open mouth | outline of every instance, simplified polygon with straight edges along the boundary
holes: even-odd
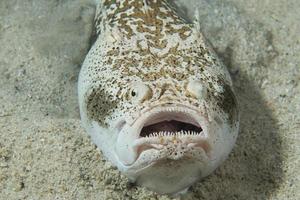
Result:
[[[134,162],[147,155],[154,159],[153,161],[167,156],[171,159],[178,159],[185,155],[190,155],[191,152],[196,151],[203,151],[208,156],[210,152],[210,142],[209,142],[207,121],[203,114],[198,111],[185,106],[181,106],[159,106],[143,112],[131,125],[129,124],[124,125],[119,134],[117,145],[117,150],[119,158],[121,158],[125,164],[129,165],[134,163]]]
[[[137,139],[135,140],[134,145],[137,149],[137,153],[140,154],[144,151],[151,149],[157,149],[159,150],[171,144],[177,143],[181,143],[181,148],[196,147],[201,147],[206,153],[210,150],[207,140],[207,136],[205,132],[205,124],[197,112],[191,109],[182,107],[172,107],[170,108],[166,108],[151,112],[148,115],[141,124],[139,135]]]
[[[175,136],[179,134],[187,135],[188,134],[198,134],[200,135],[202,131],[203,131],[201,127],[192,117],[187,115],[183,113],[162,112],[155,116],[153,116],[149,119],[147,121],[143,127],[140,133],[140,137],[145,137],[166,136]]]

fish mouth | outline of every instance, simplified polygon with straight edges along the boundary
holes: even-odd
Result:
[[[176,135],[177,133],[188,134],[200,134],[204,130],[200,127],[202,126],[196,122],[191,116],[184,114],[186,113],[174,112],[163,112],[155,115],[148,119],[147,120],[142,129],[140,133],[140,137],[147,137],[162,136]]]
[[[208,136],[208,121],[204,113],[200,113],[198,110],[182,105],[161,105],[145,111],[144,111],[132,125],[125,125],[124,129],[128,128],[126,132],[119,139],[119,144],[124,143],[122,144],[128,148],[119,148],[119,154],[124,155],[124,165],[131,165],[141,160],[148,160],[148,163],[156,161],[162,158],[178,159],[189,154],[191,151],[200,150],[208,157],[211,149],[211,145]],[[140,159],[146,156],[147,153],[152,154],[150,161],[148,155],[147,159]]]
[[[163,108],[158,111],[152,113],[150,112],[149,116],[143,121],[143,125],[139,133],[139,138],[135,141],[133,146],[137,149],[138,155],[149,149],[155,149],[160,150],[167,146],[174,146],[180,143],[182,148],[193,147],[201,147],[208,155],[210,148],[210,146],[207,140],[207,136],[204,131],[206,123],[199,116],[198,112],[189,108],[176,106],[178,107],[169,107]],[[173,150],[176,151],[176,148]]]

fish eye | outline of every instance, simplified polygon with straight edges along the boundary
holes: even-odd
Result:
[[[133,89],[131,92],[131,96],[134,97],[136,96],[136,93]]]
[[[186,87],[187,91],[188,94],[199,99],[200,99],[206,96],[206,91],[207,93],[205,86],[200,82],[202,81],[196,80],[193,80],[189,81]]]
[[[145,101],[146,100],[150,99],[152,96],[152,91],[148,85],[141,82],[137,82],[132,84],[130,92],[131,100],[135,102],[141,103]]]

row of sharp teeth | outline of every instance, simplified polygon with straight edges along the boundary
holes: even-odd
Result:
[[[180,130],[182,131],[175,132],[163,131],[159,132],[155,132],[148,135],[145,137],[160,137],[175,136],[179,137],[186,136],[194,136],[203,134],[203,131],[199,132],[193,131],[188,131]]]

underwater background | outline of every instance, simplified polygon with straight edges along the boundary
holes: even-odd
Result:
[[[89,138],[81,126],[77,98],[77,80],[80,67],[91,44],[95,6],[93,0],[0,0],[0,199],[98,199],[167,200],[171,197],[159,195],[130,183],[117,169],[107,162]],[[177,0],[175,2],[186,18],[194,21],[197,8],[201,30],[230,71],[241,110],[241,126],[236,145],[229,157],[214,173],[191,187],[188,192],[182,199],[238,200],[261,199],[295,200],[300,198],[300,65],[300,0]]]

